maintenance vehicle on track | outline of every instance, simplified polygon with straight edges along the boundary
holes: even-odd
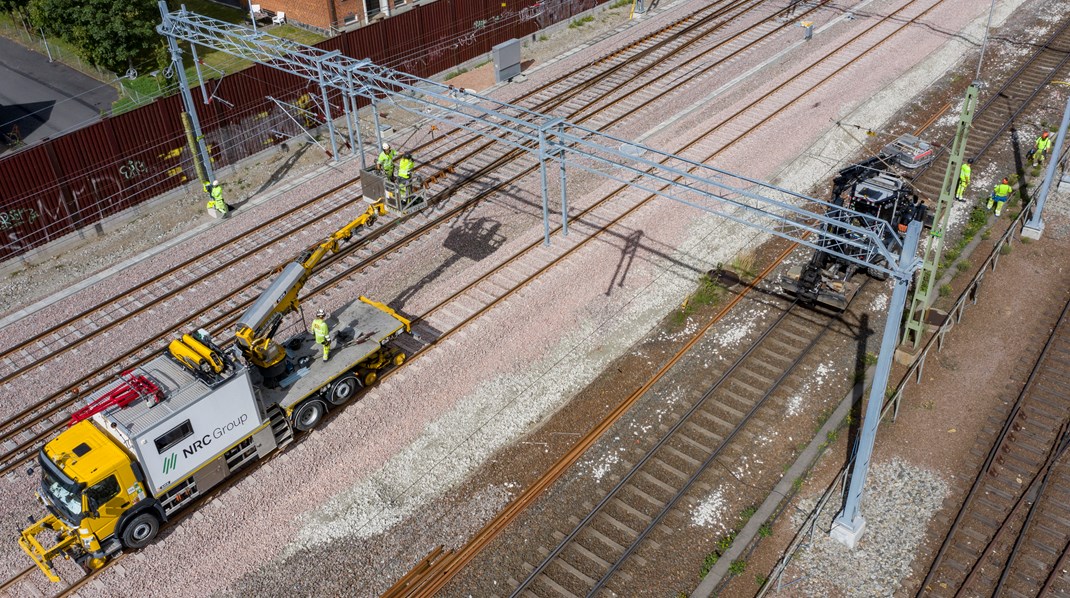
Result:
[[[902,164],[903,158],[897,154],[883,154],[852,165],[840,171],[833,182],[832,198],[828,202],[892,224],[893,228],[903,232],[912,220],[926,221],[927,209],[911,185],[891,168],[893,160]],[[864,266],[822,250],[815,250],[809,262],[802,266],[791,267],[779,277],[781,286],[788,295],[795,296],[806,305],[821,305],[837,311],[845,310],[861,285],[854,275],[864,269],[873,279],[884,280],[888,275],[882,270]],[[840,243],[835,250],[877,267],[884,263],[884,259],[874,252]],[[877,232],[876,228],[849,212],[829,207],[825,216],[852,226]],[[858,234],[826,222],[821,230],[844,237]],[[822,234],[815,242],[821,247],[830,247],[834,240]],[[910,168],[914,167],[916,155],[911,153]]]
[[[320,422],[329,408],[343,405],[363,387],[373,384],[385,368],[402,365],[407,355],[397,343],[410,329],[410,322],[385,305],[362,296],[328,317],[334,339],[329,362],[318,359],[322,352],[303,324],[290,338],[280,343],[274,339],[285,317],[299,310],[298,294],[321,259],[386,210],[379,203],[286,266],[237,323],[236,343],[224,350],[203,329],[174,340],[162,354],[128,371],[89,397],[89,404],[72,415],[69,427],[38,451],[41,481],[37,496],[49,513],[21,532],[19,545],[52,581],[60,581],[51,564],[59,556],[73,560],[89,573],[123,550],[145,547],[154,539],[162,524],[243,467],[291,443],[296,432],[310,430]]]

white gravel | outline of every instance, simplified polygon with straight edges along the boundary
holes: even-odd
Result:
[[[828,503],[819,518],[811,543],[800,550],[783,577],[783,592],[770,595],[823,597],[833,595],[858,596],[891,596],[908,573],[915,554],[930,519],[939,509],[949,486],[937,473],[916,467],[898,460],[874,464],[867,479],[866,506],[866,530],[856,550],[852,551],[828,535],[832,521],[843,504],[836,497]],[[804,517],[798,511],[793,518]]]
[[[666,201],[658,201],[626,220],[620,237],[592,244],[462,333],[428,352],[314,433],[236,485],[141,553],[126,559],[79,593],[84,596],[112,596],[117,588],[139,588],[138,596],[226,593],[242,595],[238,580],[261,571],[290,570],[295,577],[322,575],[313,562],[286,561],[286,556],[341,540],[355,541],[363,557],[384,565],[381,571],[361,571],[354,595],[378,593],[431,548],[400,542],[413,525],[428,530],[442,515],[425,509],[500,448],[514,443],[582,388],[691,291],[699,275],[759,240],[751,230]],[[968,0],[949,0],[924,20],[939,27],[920,26],[889,44],[850,75],[823,87],[784,115],[751,132],[745,144],[717,157],[717,166],[802,191],[819,182],[862,147],[841,128],[825,136],[835,118],[846,117],[879,127],[919,89],[938,81],[968,45],[948,34],[979,15],[983,7]],[[456,256],[438,237],[409,248],[389,266],[358,277],[349,291],[333,293],[327,307],[342,303],[344,294],[358,291],[387,301],[404,294],[407,310],[418,312],[495,261]],[[759,74],[753,82],[647,139],[646,144],[673,150],[732,111],[731,107],[775,80],[793,64],[848,36],[859,23],[848,22],[829,29],[783,62]],[[495,253],[505,256],[525,239],[541,235],[541,226],[532,202],[539,187],[519,185],[518,191],[469,216],[510,224],[516,230]],[[11,479],[0,485],[0,498],[9,506],[0,520],[9,530],[35,509],[29,479]],[[493,487],[472,510],[480,513],[439,534],[455,543],[519,490]],[[660,106],[661,117],[705,99],[710,89],[696,85],[678,90]],[[629,233],[642,231],[642,243],[622,287],[613,273]],[[573,205],[584,205],[608,186],[574,178]],[[634,138],[650,128],[650,117],[633,119],[614,134]],[[624,44],[665,16],[651,18],[611,39],[613,44]],[[602,47],[584,49],[553,67],[589,62],[605,51]],[[243,226],[237,217],[206,232],[205,243]],[[11,570],[26,562],[9,543],[0,550]],[[238,216],[258,220],[272,217],[275,208],[268,206]],[[331,185],[315,179],[300,191],[314,193]],[[169,255],[145,263],[148,270],[166,267]],[[868,10],[881,13],[899,2],[870,3]],[[668,4],[669,12],[691,9],[695,1]],[[510,214],[532,214],[525,231]],[[445,254],[455,256],[448,268],[435,269]],[[771,44],[769,55],[790,41],[784,36]],[[745,72],[748,58],[726,71]],[[563,251],[565,243],[559,240],[548,251]],[[531,77],[551,76],[554,67]],[[804,158],[782,167],[801,153]]]

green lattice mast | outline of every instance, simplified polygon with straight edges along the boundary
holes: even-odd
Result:
[[[935,291],[936,277],[944,246],[945,234],[965,153],[968,134],[976,109],[978,90],[975,84],[971,84],[968,88],[940,194],[935,210],[932,228],[926,244],[922,269],[912,298],[905,328],[904,343],[912,343],[914,349],[918,347],[924,334],[926,315]]]

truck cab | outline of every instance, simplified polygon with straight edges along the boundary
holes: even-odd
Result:
[[[153,538],[159,525],[159,515],[150,509],[152,521],[147,522],[145,516],[132,526],[136,518],[129,515],[142,512],[131,507],[144,500],[146,495],[128,454],[87,419],[76,424],[43,447],[37,456],[41,472],[41,484],[37,495],[49,514],[22,533],[19,544],[52,579],[55,575],[50,566],[50,561],[61,553],[67,558],[74,553],[76,561],[85,569],[91,570],[100,566],[108,555],[119,551],[122,546],[133,548],[143,546]],[[58,532],[55,545],[45,548],[36,537],[46,529]]]

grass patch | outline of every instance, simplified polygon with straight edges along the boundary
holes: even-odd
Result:
[[[577,19],[573,20],[569,23],[568,27],[571,29],[576,29],[580,28],[594,20],[594,16],[588,15]]]
[[[830,430],[826,435],[827,442],[830,444],[835,442],[838,438],[839,433],[838,429],[834,430]]]
[[[1000,249],[1000,255],[1007,255],[1011,253],[1012,249],[1009,243],[1005,243]]]
[[[676,326],[682,325],[695,310],[701,307],[715,304],[720,299],[723,288],[707,275],[703,275],[700,279],[698,288],[684,300],[679,309],[673,312],[670,321]]]
[[[723,555],[731,546],[735,538],[736,533],[732,531],[729,535],[721,537],[718,541],[713,551],[707,554],[700,569],[699,579],[703,579],[715,565]]]
[[[939,291],[939,297],[946,297],[950,296],[953,290],[952,285],[948,283],[940,286]]]
[[[718,541],[716,546],[718,551],[722,554],[730,548],[735,538],[735,533],[733,532],[726,536],[721,537]]]
[[[456,70],[448,73],[444,76],[444,80],[448,80],[456,77],[468,72],[468,69],[464,67],[461,67]]]
[[[632,5],[633,0],[617,0],[609,5],[609,9],[613,9]]]
[[[745,572],[746,568],[746,561],[741,559],[733,562],[729,567],[729,572],[733,575],[739,575]]]
[[[328,38],[308,30],[287,24],[283,24],[269,28],[265,31],[271,35],[311,46],[328,39]]]
[[[988,215],[986,210],[978,206],[973,209],[965,226],[963,232],[963,239],[967,242],[975,236],[987,223],[988,219]]]
[[[758,531],[759,538],[766,538],[771,536],[773,532],[771,524],[767,522],[760,527]]]
[[[956,245],[956,246],[947,249],[944,255],[943,263],[945,267],[949,265],[955,261],[961,254],[962,248]]]
[[[822,410],[818,418],[816,427],[815,431],[820,429],[830,418],[834,410],[830,407]]]
[[[804,482],[804,477],[801,476],[794,479],[792,483],[792,487],[795,492],[800,490]]]
[[[961,273],[965,272],[971,268],[972,264],[967,260],[962,260],[956,264],[956,269]]]
[[[248,14],[245,10],[224,5],[208,0],[183,0],[182,4],[190,11],[204,16],[234,24],[249,24],[247,19]]]
[[[118,113],[147,102],[156,97],[177,92],[177,76],[156,84],[157,78],[147,72],[132,81],[123,81],[123,87],[132,92],[128,97],[121,97],[113,106],[113,112]],[[240,71],[253,65],[252,61],[237,58],[226,53],[199,46],[196,50],[201,68],[201,76],[206,82]],[[191,0],[184,2],[187,9],[195,13],[236,25],[249,26],[248,12],[207,0]],[[283,24],[257,28],[259,32],[311,46],[328,38],[290,24]],[[188,44],[182,43],[183,61],[186,76],[192,86],[197,86],[199,81],[193,55]]]
[[[868,352],[863,356],[863,361],[864,365],[868,366],[872,366],[877,364],[878,360],[878,356],[872,352]]]
[[[720,554],[715,551],[706,555],[706,556],[700,569],[699,579],[703,579],[716,564],[720,558]]]
[[[763,587],[768,581],[768,577],[764,575],[760,574],[755,574],[755,582],[759,587]]]
[[[746,524],[757,512],[757,506],[751,505],[742,510],[739,516],[742,524]]]
[[[738,254],[733,258],[730,266],[737,275],[744,281],[752,280],[757,276],[756,263],[756,258],[754,254],[750,252]]]
[[[112,104],[112,115],[117,115],[135,108],[149,102],[162,94],[169,87],[169,82],[165,79],[146,75],[130,80],[121,78],[120,83],[122,89],[119,99]]]

